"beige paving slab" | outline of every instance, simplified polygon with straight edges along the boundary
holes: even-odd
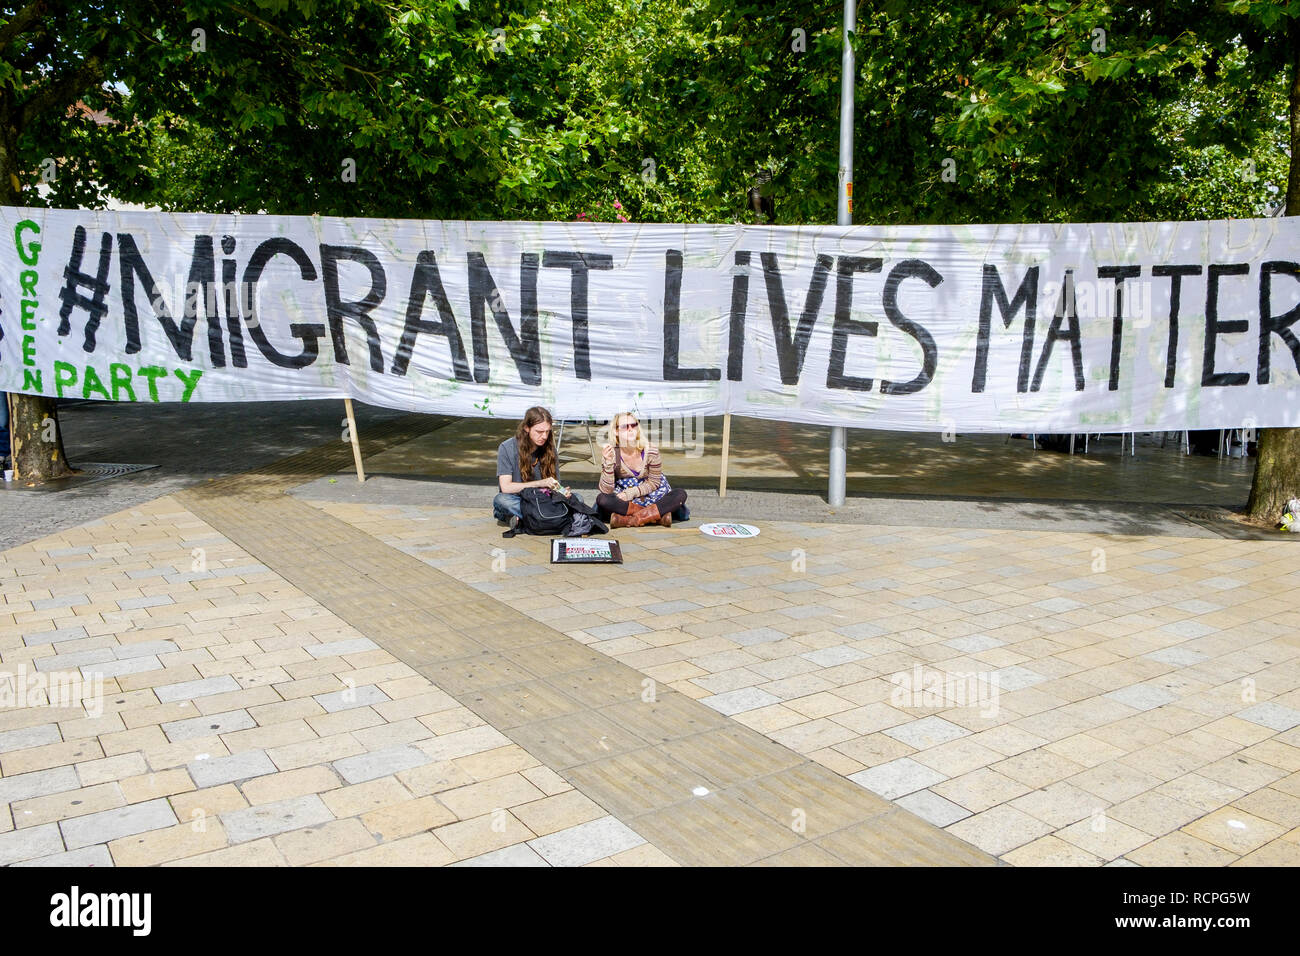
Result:
[[[558,635],[547,641],[524,642],[463,657],[418,664],[419,673],[508,734],[515,729],[522,742],[545,746],[546,738],[528,730],[544,721],[597,711],[616,722],[625,716],[607,708],[636,707],[636,717],[644,714],[645,679],[637,671],[565,642]],[[451,604],[436,606],[431,613],[475,642],[494,638],[501,633],[541,633],[516,611],[479,596],[459,582],[385,547],[338,521],[290,499],[276,502],[274,509],[249,503],[235,506],[206,497],[186,502],[239,540],[253,511],[262,530],[292,521],[300,535],[306,527],[318,525],[350,543],[358,554],[353,567],[388,567],[390,575],[401,572],[406,589],[420,591],[419,580],[427,579],[446,595],[463,594],[456,613],[450,613]],[[651,743],[640,750],[641,760],[669,779],[711,771],[719,787],[801,764],[805,759],[745,727],[711,735],[707,728],[721,722],[701,705],[672,705],[652,728],[663,732],[661,742],[647,741],[640,727],[628,746]],[[510,774],[476,784],[439,791],[438,800],[467,822],[512,805],[540,800],[546,796],[518,775]],[[628,796],[629,778],[595,772],[584,790],[606,808]],[[310,594],[316,586],[308,574],[294,570],[291,553],[263,541],[256,556],[281,570],[291,582]],[[355,596],[349,603],[336,592],[323,602],[362,633],[367,633],[370,597]],[[799,738],[810,749],[820,749],[853,735],[844,728],[827,723],[825,732],[814,723]],[[682,801],[682,791],[668,784],[657,792],[661,802],[644,806],[643,812]],[[388,668],[370,654],[363,661],[376,660],[375,678],[401,679],[401,669]],[[767,610],[790,606],[784,598],[748,596]],[[477,635],[485,617],[518,623]],[[300,757],[281,749],[270,753],[283,770]],[[382,648],[391,637],[409,642],[417,633],[371,636]],[[568,754],[573,759],[602,761],[598,754]],[[436,757],[437,738],[420,747]],[[594,736],[594,744],[608,746],[609,733]],[[850,790],[865,806],[871,801],[864,791]],[[452,645],[450,654],[464,653],[464,645]],[[568,744],[568,737],[558,734],[548,739]],[[480,758],[475,766],[492,768]]]
[[[344,855],[359,860],[454,859],[532,837],[526,817],[559,794],[589,813],[585,800],[642,830],[722,796],[698,821],[701,833],[754,823],[737,855],[754,861],[926,861],[973,851],[910,814],[895,816],[892,834],[873,833],[883,801],[843,778],[905,758],[941,776],[929,789],[970,812],[947,828],[979,829],[973,819],[1022,823],[992,828],[986,843],[1045,826],[1049,831],[1001,855],[1019,865],[1091,864],[1118,852],[1135,862],[1286,864],[1300,791],[1300,735],[1247,720],[1243,681],[1256,681],[1260,700],[1300,707],[1300,671],[1288,668],[1288,624],[1268,601],[1300,563],[1268,542],[989,531],[886,529],[892,541],[875,545],[873,529],[769,520],[761,538],[718,551],[665,555],[657,549],[701,538],[661,529],[625,537],[633,560],[654,555],[674,572],[595,568],[503,577],[472,546],[490,525],[481,514],[450,507],[298,506],[280,493],[310,474],[347,461],[346,448],[308,455],[186,500],[242,540],[211,544],[208,559],[233,567],[269,557],[273,569],[195,586],[178,604],[90,618],[77,613],[127,594],[171,594],[158,582],[79,587],[92,603],[24,617],[29,626],[76,620],[93,639],[130,643],[139,624],[182,647],[157,669],[110,680],[98,724],[78,709],[59,716],[0,713],[0,733],[58,719],[67,741],[94,740],[103,757],[74,763],[83,787],[117,786],[132,803],[167,796],[177,810],[239,809],[260,777],[195,792],[177,791],[200,749],[211,759],[270,748],[280,774],[319,773],[336,760],[410,742],[433,762],[348,788],[356,822],[406,804],[390,827],[416,826],[442,794],[517,776],[534,789],[534,800],[441,825],[451,844],[423,831],[396,841],[411,848],[360,847]],[[995,707],[892,707],[893,678],[915,667],[1009,674]],[[181,718],[153,689],[227,673],[242,689],[198,698],[185,715],[224,713],[244,702],[259,727],[174,744],[158,738],[160,723]],[[190,565],[185,536],[212,529],[171,499],[148,504],[79,534],[149,541],[181,571]],[[678,588],[699,610],[659,617],[644,614],[629,583],[652,583],[669,572],[741,585],[734,592]],[[848,807],[860,793],[878,802],[857,823],[839,811],[803,795],[809,782],[772,786],[813,770],[843,782]],[[377,683],[388,700],[328,715],[314,697],[344,690],[348,675]],[[779,702],[723,716],[697,698],[766,686]],[[388,646],[316,659],[303,648],[361,635],[369,629],[388,634]],[[194,859],[286,862],[274,839],[196,855]],[[584,629],[597,621],[649,625],[637,635],[596,642]],[[293,520],[323,548],[282,558]],[[802,547],[811,572],[829,563],[845,570],[827,575],[791,574],[789,553]],[[518,538],[510,567],[542,560],[541,542]],[[437,570],[398,550],[437,543]],[[1110,569],[1085,591],[1096,547],[1104,548]],[[35,660],[34,647],[0,645],[0,661]],[[773,765],[759,741],[780,742],[793,764]],[[731,638],[765,628],[781,639],[743,646]],[[39,600],[62,592],[53,576],[24,592]],[[1214,575],[1238,585],[1208,590],[1197,583]],[[671,849],[655,839],[630,862]],[[551,575],[566,575],[566,602],[557,599]],[[1216,629],[1189,639],[1170,629],[1184,626]],[[467,668],[460,662],[485,649],[496,657]],[[786,828],[804,842],[760,856],[785,841]],[[45,547],[77,547],[69,531]],[[87,573],[49,560],[51,574]],[[1173,575],[1143,569],[1159,562],[1179,567]],[[990,572],[1014,563],[1025,567],[1011,577]],[[894,578],[889,587],[860,586],[874,578]],[[429,608],[430,592],[456,598]],[[93,565],[93,555],[62,564]]]

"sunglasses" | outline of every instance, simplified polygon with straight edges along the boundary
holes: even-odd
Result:
[[[636,421],[629,421],[623,423],[617,427],[621,429],[638,428],[640,423]]]

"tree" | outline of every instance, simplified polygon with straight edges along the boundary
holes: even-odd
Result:
[[[136,2],[121,14],[100,0],[63,4],[52,20],[41,2],[15,9],[0,31],[0,117],[32,113],[0,147],[13,172],[33,181],[42,156],[64,157],[47,202],[58,206],[98,205],[105,192],[168,209],[464,219],[632,218],[638,221],[738,222],[749,218],[747,194],[759,170],[771,170],[779,223],[828,222],[835,216],[841,4],[834,0],[583,0],[557,5],[538,0],[405,0],[191,0],[162,11],[158,2]],[[1294,42],[1291,14],[1283,0],[1167,0],[1142,9],[1089,0],[952,5],[932,0],[887,0],[862,8],[853,41],[858,59],[855,219],[873,223],[1129,221],[1258,215],[1278,198],[1285,162],[1279,115],[1291,70],[1292,141],[1295,135]],[[28,111],[25,104],[67,74],[63,88],[114,119],[110,125],[66,121],[67,106]],[[1264,435],[1260,462],[1273,459],[1275,437]]]
[[[1142,7],[1115,7],[1097,0],[955,5],[891,0],[861,12],[855,42],[857,61],[855,217],[870,222],[1132,221],[1271,215],[1285,182],[1288,213],[1300,211],[1300,166],[1294,161],[1300,140],[1300,11],[1282,0],[1238,0],[1225,4],[1178,0]],[[835,9],[789,1],[754,3],[715,0],[704,9],[720,36],[765,35],[759,45],[738,44],[731,71],[718,74],[736,90],[759,76],[761,93],[742,98],[723,137],[733,143],[760,144],[753,158],[761,162],[770,132],[801,125],[823,144],[816,157],[802,157],[796,148],[781,167],[816,181],[817,187],[800,191],[801,204],[780,204],[794,216],[829,221],[833,213],[833,135],[813,106],[831,90],[838,57],[810,57],[798,68],[784,67],[773,51],[790,26],[807,26],[811,52],[838,45]],[[1262,432],[1248,513],[1273,520],[1290,497],[1300,496],[1300,431],[1268,428]]]
[[[68,5],[35,0],[23,6],[3,8],[4,19],[0,26],[0,198],[6,205],[23,205],[23,184],[38,179],[59,181],[59,163],[76,154],[62,149],[69,142],[62,129],[78,126],[80,118],[68,116],[78,102],[104,83],[106,62],[114,53],[116,42],[100,11],[75,11]],[[56,478],[69,473],[53,399],[16,393],[12,397],[11,427],[15,475],[26,478]]]
[[[1265,429],[1260,432],[1257,461],[1247,508],[1250,517],[1269,522],[1275,521],[1285,509],[1288,500],[1300,496],[1300,428]],[[1256,14],[1262,17],[1264,28],[1278,28],[1278,32],[1286,38],[1289,57],[1289,98],[1290,164],[1285,210],[1288,215],[1300,214],[1300,164],[1297,160],[1297,150],[1300,146],[1300,20],[1294,12],[1287,11],[1291,19],[1281,20],[1280,4],[1254,4]]]

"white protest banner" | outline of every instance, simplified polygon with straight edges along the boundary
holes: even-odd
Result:
[[[605,418],[624,407],[653,418],[723,413],[815,424],[918,431],[1112,431],[1300,425],[1300,223],[1293,219],[1131,224],[874,227],[421,221],[0,208],[0,390],[121,401],[241,401],[348,397],[381,406],[459,415],[516,418],[530,405],[547,405],[559,418]]]

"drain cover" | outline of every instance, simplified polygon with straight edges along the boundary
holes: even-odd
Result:
[[[62,491],[97,481],[114,478],[159,467],[153,464],[91,463],[81,463],[76,466],[79,474],[34,484],[29,486],[28,482],[20,478],[5,482],[0,482],[0,490],[33,493],[45,493]]]

